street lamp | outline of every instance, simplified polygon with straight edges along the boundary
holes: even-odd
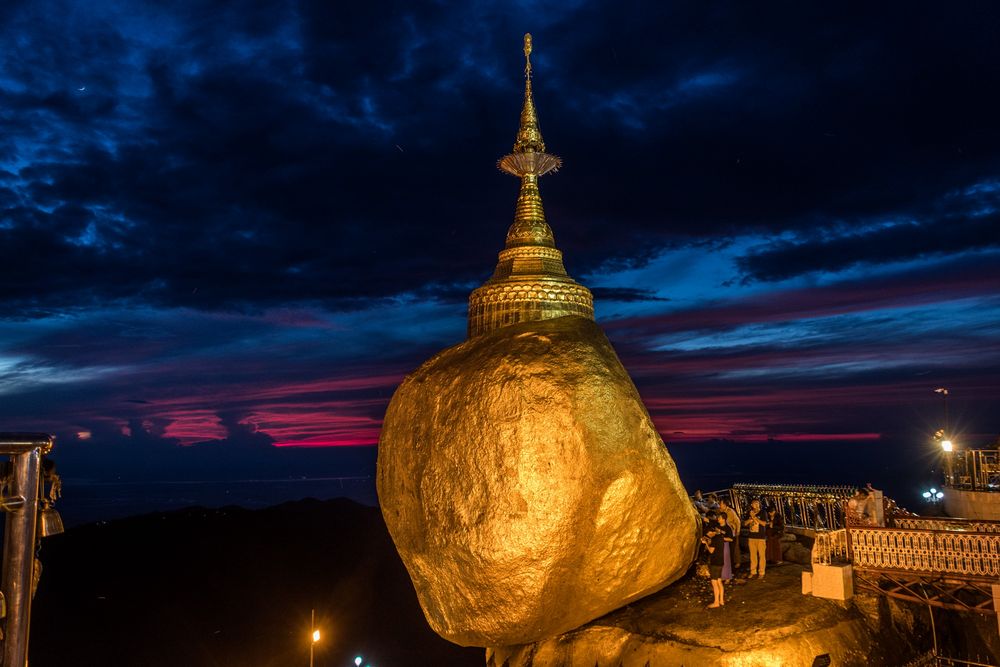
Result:
[[[954,484],[954,475],[952,455],[954,448],[952,441],[949,439],[950,431],[950,427],[948,413],[948,401],[949,391],[946,387],[934,388],[934,392],[941,394],[943,402],[944,414],[944,428],[940,432],[942,438],[940,442],[944,454],[946,469],[946,479],[948,484]]]
[[[922,495],[925,500],[929,502],[935,503],[939,501],[944,498],[944,493],[932,487],[929,491],[925,491]]]
[[[934,389],[934,392],[942,395],[944,411],[944,425],[945,427],[944,430],[946,434],[949,430],[948,407],[948,403],[949,389],[942,387]]]
[[[310,654],[309,663],[310,667],[314,667],[314,648],[316,643],[320,640],[321,636],[320,630],[315,627],[315,610],[313,609],[311,613],[311,627],[312,629],[310,647]]]

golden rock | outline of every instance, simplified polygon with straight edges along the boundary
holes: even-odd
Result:
[[[437,633],[455,643],[473,646],[499,646],[527,643],[568,631],[665,586],[682,576],[694,558],[698,534],[696,515],[671,459],[631,381],[606,337],[594,322],[577,315],[505,326],[440,352],[405,379],[392,398],[385,417],[378,453],[378,494],[386,524],[412,580],[428,622]]]

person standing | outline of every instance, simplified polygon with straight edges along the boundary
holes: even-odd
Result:
[[[741,565],[741,560],[742,554],[740,549],[739,540],[741,529],[741,524],[739,516],[731,506],[729,501],[725,499],[720,499],[719,503],[720,507],[719,512],[725,514],[727,518],[727,522],[733,534],[731,550],[732,560],[732,569],[734,573]]]
[[[710,578],[713,591],[713,602],[707,608],[717,608],[725,605],[725,597],[723,579],[728,551],[728,546],[733,540],[733,532],[727,521],[726,513],[719,513],[717,517],[718,524],[701,539],[709,553]]]
[[[717,512],[719,509],[719,501],[718,496],[714,493],[710,493],[706,500],[707,508],[708,506],[709,511],[713,511]]]
[[[699,488],[692,498],[692,502],[697,511],[703,516],[707,514],[710,509],[708,504],[703,497],[702,492]]]
[[[767,512],[768,518],[767,535],[766,560],[771,563],[780,564],[783,556],[781,548],[781,538],[783,534],[784,525],[782,517],[776,508],[772,507]]]
[[[847,507],[847,518],[848,522],[855,525],[864,526],[874,525],[870,513],[869,492],[866,488],[861,488],[848,500]]]
[[[760,501],[756,499],[751,502],[746,523],[748,534],[748,544],[750,555],[750,578],[764,578],[766,563],[766,556],[767,520],[762,511]]]

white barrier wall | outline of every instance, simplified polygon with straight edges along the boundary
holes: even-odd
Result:
[[[951,517],[957,517],[973,519],[981,519],[1000,520],[1000,493],[961,490],[946,487],[942,490],[944,494],[943,502],[946,513]]]

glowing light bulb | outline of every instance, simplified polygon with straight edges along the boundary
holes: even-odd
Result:
[[[921,495],[925,498],[929,498],[931,497],[931,493],[928,491],[926,491]]]
[[[944,496],[943,492],[939,492],[936,494],[936,498],[940,499],[944,497]]]
[[[948,440],[941,440],[941,446],[944,452],[953,452],[953,445],[952,441]]]
[[[356,656],[354,659],[354,663],[356,667],[360,667],[361,663],[363,662],[363,658],[360,656]]]
[[[312,635],[312,639],[313,643],[315,643],[319,641],[321,636],[320,631],[317,629],[313,631]]]

